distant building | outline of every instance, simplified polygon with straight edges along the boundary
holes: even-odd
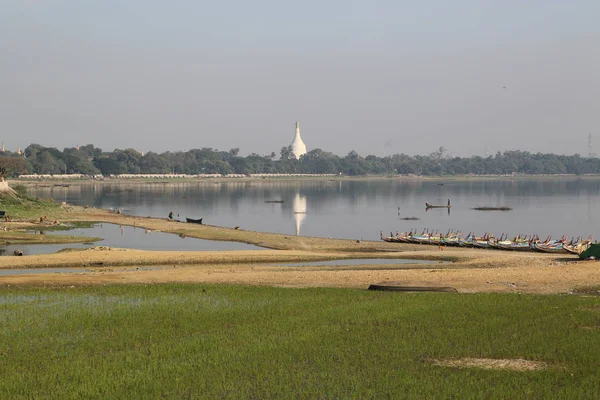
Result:
[[[298,121],[296,122],[295,135],[293,141],[290,146],[291,146],[291,150],[294,155],[295,155],[296,159],[299,159],[301,155],[305,154],[307,153],[306,146],[302,140],[300,133],[300,126]]]

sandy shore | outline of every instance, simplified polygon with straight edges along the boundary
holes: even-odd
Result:
[[[339,287],[366,288],[371,284],[385,282],[419,286],[451,286],[464,293],[481,292],[567,293],[576,288],[600,285],[600,269],[596,262],[580,262],[573,256],[472,249],[446,248],[442,250],[438,247],[392,243],[301,237],[169,221],[163,219],[134,217],[91,208],[67,207],[60,216],[61,221],[92,221],[134,226],[209,240],[232,240],[263,246],[265,250],[206,252],[147,251],[115,249],[102,249],[34,256],[0,258],[0,269],[76,267],[85,268],[86,272],[72,273],[48,273],[0,276],[0,285],[80,285],[126,283],[192,282],[283,286],[290,287]],[[431,264],[390,264],[288,267],[277,266],[277,263],[310,261],[349,258],[403,258],[431,260]],[[141,266],[164,266],[149,270]],[[453,263],[440,264],[442,259]],[[12,229],[7,222],[7,229]]]

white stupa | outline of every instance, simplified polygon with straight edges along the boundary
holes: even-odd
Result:
[[[295,134],[295,136],[293,141],[290,146],[291,146],[291,150],[294,155],[295,155],[296,159],[299,159],[301,155],[305,154],[307,153],[306,148],[306,146],[302,140],[300,133],[300,126],[298,120],[296,123]]]

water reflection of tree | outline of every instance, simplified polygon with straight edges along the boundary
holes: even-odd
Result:
[[[317,212],[334,204],[346,204],[351,210],[366,205],[400,205],[414,200],[436,202],[455,198],[468,203],[470,199],[487,198],[500,202],[509,200],[515,203],[530,203],[535,199],[567,194],[571,196],[597,196],[600,192],[600,179],[566,179],[548,178],[544,179],[524,179],[445,181],[443,187],[437,184],[441,181],[427,180],[402,181],[392,180],[322,181],[244,181],[218,182],[210,181],[191,183],[145,184],[111,184],[31,189],[35,195],[53,197],[63,201],[66,195],[69,200],[81,205],[91,205],[104,208],[113,207],[147,206],[151,207],[164,206],[175,209],[179,207],[195,208],[213,212],[220,208],[227,208],[234,211],[239,210],[244,203],[254,207],[264,206],[265,200],[283,200],[282,209],[292,213],[292,200],[298,192],[307,199],[312,210]]]

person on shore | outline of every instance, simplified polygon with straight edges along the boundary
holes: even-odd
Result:
[[[173,220],[174,216],[173,210],[172,212],[171,210],[168,216],[168,219],[171,220]]]

